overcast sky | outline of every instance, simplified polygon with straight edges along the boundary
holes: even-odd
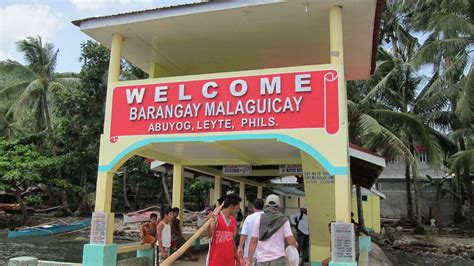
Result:
[[[23,39],[29,36],[34,36],[38,35],[42,37],[43,41],[53,43],[60,51],[56,71],[61,72],[80,72],[80,64],[78,60],[80,55],[80,44],[89,38],[79,30],[79,28],[71,24],[71,21],[88,17],[103,15],[108,15],[182,3],[197,2],[192,0],[28,0],[0,0],[0,60],[10,59],[18,61],[23,63],[23,59],[21,54],[17,52],[15,42]]]

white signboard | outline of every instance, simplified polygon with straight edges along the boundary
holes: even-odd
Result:
[[[223,167],[223,174],[237,175],[242,174],[251,174],[252,170],[252,166],[250,165],[226,165],[224,166]]]
[[[303,172],[302,165],[300,164],[286,164],[282,165],[279,165],[279,170],[280,174],[298,174]]]
[[[335,181],[334,176],[326,172],[304,172],[303,175],[304,178],[306,183],[329,184],[333,184]]]
[[[108,224],[108,214],[101,212],[94,212],[92,215],[91,227],[90,242],[92,244],[106,244],[106,240]]]
[[[332,247],[331,260],[334,262],[343,262],[348,263],[355,262],[355,242],[354,225],[351,223],[336,222],[331,224],[331,243]]]

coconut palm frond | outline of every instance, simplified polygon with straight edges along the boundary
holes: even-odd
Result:
[[[448,89],[462,74],[468,59],[467,53],[462,53],[462,55],[449,66],[440,75],[439,72],[435,73],[428,83],[428,84],[423,87],[414,103],[413,109],[415,113],[420,113],[424,110],[430,110],[436,106],[443,106],[448,103],[446,101],[456,95],[456,91],[454,87],[451,87],[454,89]]]
[[[421,47],[417,55],[413,61],[414,66],[418,67],[424,64],[433,62],[441,56],[444,58],[457,54],[468,46],[471,41],[469,37],[459,37],[453,38],[440,40],[436,40],[428,42]]]
[[[20,83],[1,89],[0,92],[0,96],[5,97],[11,97],[12,95],[16,95],[21,94],[22,91],[28,86],[29,82],[22,82],[24,83]]]
[[[473,118],[474,94],[474,66],[471,65],[471,68],[468,75],[464,81],[464,85],[461,91],[460,91],[458,99],[459,99],[455,112],[459,116],[460,120],[466,123],[472,123]]]
[[[382,155],[388,159],[394,159],[400,156],[407,158],[409,164],[413,165],[417,162],[407,146],[396,134],[386,127],[382,126],[379,134],[367,140],[363,146],[366,148],[379,151]]]
[[[474,149],[470,149],[468,150],[460,151],[455,154],[449,158],[450,166],[450,170],[454,171],[461,168],[466,164],[473,168],[474,164]],[[469,169],[473,172],[474,169]]]
[[[376,116],[379,121],[383,121],[382,124],[394,125],[398,125],[401,131],[406,131],[408,135],[415,136],[417,140],[421,142],[426,148],[428,162],[434,166],[436,166],[440,164],[442,160],[442,152],[440,147],[436,140],[430,133],[429,127],[422,122],[419,118],[414,115],[409,113],[397,112],[389,110],[382,110],[378,109],[376,110],[371,110],[367,113],[370,115]]]
[[[15,119],[23,112],[27,109],[33,106],[35,101],[38,101],[44,90],[43,83],[38,79],[28,84],[28,85],[18,99],[9,110],[6,115],[8,118],[11,114]]]
[[[0,61],[0,80],[3,82],[0,84],[0,88],[3,87],[3,88],[19,83],[33,80],[36,76],[31,70],[26,67],[15,61],[9,60],[4,61]]]
[[[397,70],[393,69],[387,73],[382,77],[378,76],[375,76],[377,74],[374,74],[374,80],[375,79],[381,78],[376,84],[365,96],[360,102],[361,104],[365,104],[370,101],[377,98],[385,92],[387,92],[388,85],[390,81],[391,78],[397,74]],[[369,84],[373,81],[369,80],[368,82]]]
[[[464,127],[466,128],[461,128],[456,130],[452,132],[448,135],[450,139],[451,139],[454,141],[458,141],[462,139],[469,138],[474,138],[474,128],[470,127]]]
[[[427,28],[432,31],[436,34],[443,33],[451,33],[457,36],[463,36],[474,35],[474,25],[469,22],[466,18],[454,13],[448,13],[446,14],[442,14],[429,21]]]
[[[358,126],[358,133],[362,136],[371,136],[376,135],[381,133],[381,127],[377,120],[370,116],[366,114],[361,114],[359,117],[357,122]]]

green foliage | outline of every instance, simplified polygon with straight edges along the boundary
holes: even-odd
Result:
[[[34,195],[30,195],[25,197],[25,202],[26,206],[30,207],[37,206],[41,205],[42,204],[42,200],[40,196]]]
[[[68,73],[59,74],[55,73],[55,68],[57,63],[58,49],[54,50],[54,45],[47,43],[43,45],[42,39],[39,37],[29,37],[16,43],[19,50],[24,56],[26,62],[25,66],[17,62],[8,60],[0,62],[0,74],[6,82],[0,87],[0,95],[10,100],[8,110],[4,117],[8,123],[13,123],[21,119],[25,111],[29,111],[34,118],[31,122],[29,130],[33,132],[39,132],[45,130],[52,130],[52,125],[49,108],[50,108],[52,93],[62,90],[66,87],[75,86],[79,81],[74,74]]]
[[[39,183],[47,176],[44,175],[57,166],[57,158],[46,156],[40,151],[36,145],[31,144],[38,140],[35,135],[28,138],[22,138],[15,140],[7,140],[3,138],[0,139],[0,185],[3,190],[16,193],[22,193],[30,186]]]

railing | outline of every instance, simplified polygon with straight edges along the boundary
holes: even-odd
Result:
[[[135,243],[122,244],[118,245],[117,255],[118,254],[120,254],[135,251],[141,250],[152,249],[151,245],[148,243],[143,244],[140,242],[133,242]]]

